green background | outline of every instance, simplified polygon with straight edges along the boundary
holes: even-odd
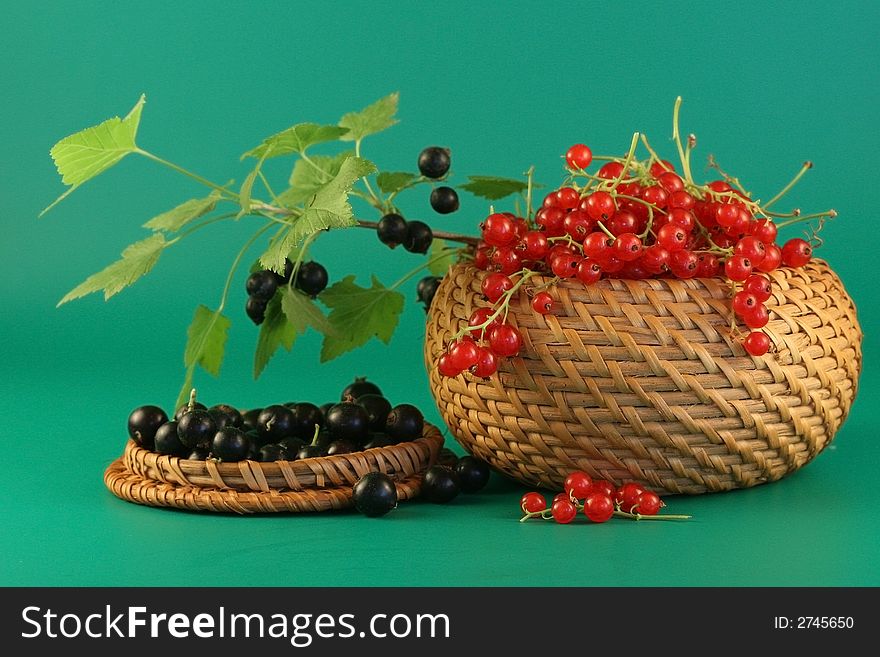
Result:
[[[873,414],[878,407],[876,257],[874,168],[880,148],[877,132],[880,6],[875,2],[718,3],[401,3],[165,2],[3,3],[4,35],[0,42],[0,141],[2,145],[0,275],[0,401],[3,407],[0,552],[0,585],[878,585],[877,437]],[[152,275],[105,304],[98,295],[55,309],[64,292],[117,257],[122,247],[144,236],[143,221],[202,191],[189,181],[136,156],[83,187],[42,220],[36,214],[63,190],[47,153],[52,144],[67,134],[128,110],[143,91],[148,95],[138,142],[145,148],[216,180],[242,179],[248,167],[237,156],[271,133],[300,121],[330,122],[394,90],[401,91],[400,125],[365,142],[365,154],[386,170],[413,169],[418,150],[433,143],[452,147],[458,182],[468,173],[517,176],[533,163],[540,181],[558,182],[561,152],[577,140],[604,154],[625,152],[633,130],[642,130],[669,157],[672,100],[683,95],[683,129],[699,135],[698,157],[712,153],[761,197],[768,198],[809,158],[816,163],[790,202],[810,210],[836,208],[841,216],[825,228],[823,251],[856,299],[865,333],[865,368],[857,403],[834,444],[812,464],[781,482],[746,491],[670,500],[670,511],[694,514],[691,523],[518,524],[519,486],[496,477],[487,492],[440,506],[409,502],[378,522],[350,513],[276,517],[223,517],[145,508],[119,501],[102,487],[102,470],[123,448],[127,413],[144,402],[171,406],[181,381],[184,337],[196,303],[215,306],[229,262],[250,230],[246,222],[222,224],[165,253]],[[329,400],[356,374],[378,381],[394,403],[414,402],[438,423],[420,356],[424,317],[410,285],[400,327],[389,346],[376,343],[319,367],[317,336],[309,335],[272,361],[259,382],[250,376],[256,329],[244,316],[243,272],[234,286],[227,357],[219,379],[199,375],[201,398],[245,407],[292,399]],[[324,236],[314,249],[335,280],[354,272],[363,284],[373,271],[387,284],[418,264],[420,256],[386,249],[365,230]],[[423,188],[402,198],[402,209],[439,227],[473,233],[487,203],[468,196],[455,216],[434,216]]]

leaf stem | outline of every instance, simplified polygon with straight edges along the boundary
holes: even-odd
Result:
[[[432,257],[418,267],[412,270],[399,279],[387,289],[394,290],[410,279],[436,262],[441,260],[449,255],[448,251],[453,249],[445,249],[438,254]]]
[[[373,189],[368,178],[365,176],[361,179],[369,194],[375,202],[374,206],[381,210],[384,206],[382,201]],[[357,139],[355,142],[355,157],[361,157],[361,139]]]
[[[157,156],[147,151],[138,148],[134,152],[139,154],[162,165],[186,176],[210,188],[217,190],[223,194],[228,194],[234,200],[238,200],[238,194],[199,175],[171,162]]]

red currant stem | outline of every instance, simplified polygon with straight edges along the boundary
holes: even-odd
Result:
[[[547,238],[547,241],[551,243],[561,242],[565,242],[568,246],[576,248],[583,252],[583,245],[574,240],[569,234],[560,236],[556,236]]]
[[[615,178],[611,186],[612,189],[616,189],[623,179],[628,170],[634,156],[639,141],[640,133],[638,132],[634,132],[629,150],[623,162],[622,169],[617,178]]]
[[[479,242],[478,238],[450,232],[432,230],[433,237],[446,240],[467,244],[475,247]],[[378,223],[372,221],[357,219],[357,226],[363,228],[367,228],[375,230],[378,226]]]
[[[535,168],[533,164],[526,173],[527,178],[526,203],[526,209],[527,213],[526,217],[527,221],[531,222],[533,215],[533,192],[534,182],[533,177]]]
[[[787,226],[814,219],[835,218],[838,213],[833,209],[825,212],[797,216],[791,219],[776,224],[777,228],[781,229]]]
[[[618,509],[614,511],[613,516],[640,521],[641,520],[685,520],[693,518],[689,515],[664,514],[660,515],[644,515],[636,513],[629,513]]]
[[[612,233],[610,231],[601,221],[597,221],[597,225],[609,238],[613,240],[617,237]]]
[[[641,142],[649,153],[653,161],[659,162],[662,160],[649,143],[646,135],[641,133],[640,138]]]
[[[484,330],[499,317],[502,311],[507,311],[511,297],[523,286],[523,284],[532,277],[539,273],[528,269],[524,269],[517,273],[521,275],[519,279],[509,290],[505,291],[496,303],[497,307],[491,315],[481,324],[473,326],[466,326],[455,334],[453,336],[450,341],[455,341],[463,337],[466,333],[477,332]]]
[[[694,134],[689,134],[687,140],[685,148],[685,167],[689,172],[691,169],[690,164],[692,151],[696,146],[696,138]]]
[[[542,509],[544,510],[533,512],[525,512],[525,515],[521,518],[519,522],[524,522],[532,518],[536,517],[540,517],[545,520],[551,519],[552,515],[551,509]]]
[[[764,204],[764,208],[768,209],[787,194],[797,183],[808,170],[812,168],[813,165],[811,161],[806,161],[798,172],[790,182],[778,193],[766,203]]]
[[[685,155],[681,140],[679,129],[679,124],[680,108],[682,101],[682,97],[678,96],[675,101],[673,112],[673,140],[675,141],[681,163],[683,168],[683,172],[686,180],[692,184],[694,182],[692,177],[688,159]]]
[[[559,276],[555,276],[550,279],[544,283],[540,285],[532,287],[528,287],[526,291],[529,296],[533,296],[539,292],[549,289],[553,287],[562,280]]]
[[[737,188],[744,194],[748,193],[738,178],[730,175],[723,170],[718,163],[713,154],[709,154],[707,160],[708,158],[707,166],[711,169],[716,170],[723,180],[732,186]]]

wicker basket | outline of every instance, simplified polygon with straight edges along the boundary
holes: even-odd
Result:
[[[241,513],[304,512],[346,508],[352,505],[352,487],[363,474],[372,471],[383,472],[394,478],[400,501],[418,496],[423,472],[436,462],[446,462],[455,456],[443,448],[443,438],[436,427],[426,424],[422,437],[414,441],[347,454],[291,461],[264,463],[249,460],[231,463],[191,460],[159,454],[142,448],[129,439],[122,456],[105,469],[104,483],[114,495],[125,500],[145,505],[202,511]]]
[[[603,280],[588,288],[576,281],[558,283],[550,291],[556,301],[551,315],[535,314],[524,291],[512,300],[509,319],[523,334],[524,346],[519,357],[504,360],[497,375],[482,381],[467,374],[445,379],[438,374],[435,362],[450,337],[484,301],[478,289],[485,273],[463,264],[453,268],[439,287],[428,318],[425,353],[432,391],[445,422],[463,447],[521,483],[559,489],[566,474],[577,468],[614,482],[639,481],[662,493],[700,493],[748,487],[778,479],[810,462],[832,440],[854,402],[861,365],[861,332],[853,303],[838,277],[820,260],[799,269],[783,268],[772,273],[774,295],[767,303],[772,318],[766,328],[775,350],[763,357],[751,358],[731,335],[730,286],[724,279]]]

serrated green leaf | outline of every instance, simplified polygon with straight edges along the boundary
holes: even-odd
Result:
[[[443,240],[435,238],[432,242],[428,255],[429,259],[429,271],[432,275],[441,277],[446,275],[450,267],[455,264],[457,255],[456,250],[449,247],[447,243]]]
[[[348,196],[354,184],[358,179],[375,171],[375,165],[370,161],[356,157],[348,157],[342,164],[336,176],[317,190],[299,218],[274,241],[260,259],[264,267],[280,273],[283,269],[287,255],[307,237],[321,230],[333,228],[346,228],[356,225]]]
[[[64,138],[52,147],[50,154],[62,179],[62,183],[71,187],[40,213],[40,217],[81,185],[117,163],[128,154],[138,150],[135,141],[145,97],[143,94],[130,112],[122,120],[118,116]]]
[[[214,210],[220,197],[220,193],[215,191],[205,198],[189,200],[166,212],[156,216],[148,221],[143,226],[157,231],[176,232],[190,222]]]
[[[529,188],[526,182],[515,179],[504,178],[488,176],[469,176],[469,182],[459,186],[459,188],[467,191],[477,196],[491,200],[497,200],[513,194],[525,191]],[[533,187],[540,187],[540,185],[533,185]]]
[[[325,334],[321,354],[321,361],[325,362],[362,345],[374,337],[387,344],[396,328],[404,303],[403,295],[382,285],[374,275],[371,288],[362,288],[354,283],[355,276],[350,275],[325,290],[318,298],[331,309],[328,319],[334,333]]]
[[[406,187],[418,177],[414,174],[406,172],[382,172],[377,175],[376,181],[379,187],[382,192],[387,194],[391,193],[395,193]]]
[[[224,353],[228,330],[231,324],[230,320],[218,311],[214,311],[201,304],[196,309],[193,320],[187,331],[188,338],[184,355],[184,362],[187,369],[197,364],[214,376],[218,376]]]
[[[310,327],[323,334],[333,333],[333,329],[327,318],[311,298],[300,292],[289,287],[284,287],[281,292],[281,302],[282,310],[287,319],[295,328],[298,334],[304,333],[306,329]]]
[[[277,351],[279,347],[284,347],[289,353],[297,336],[296,328],[287,319],[282,311],[280,294],[276,294],[268,303],[265,313],[265,319],[261,325],[255,352],[254,369],[254,379],[258,378],[271,358]]]
[[[105,301],[133,283],[152,269],[167,243],[162,233],[155,233],[149,237],[130,245],[122,253],[122,258],[87,279],[68,293],[59,301],[58,306],[91,293],[103,290]]]
[[[348,128],[340,126],[320,125],[313,123],[300,123],[267,138],[258,146],[242,155],[242,160],[246,157],[276,157],[296,153],[302,153],[309,147],[316,144],[337,140],[348,132]]]
[[[339,138],[344,141],[358,141],[369,135],[377,133],[386,129],[398,122],[394,117],[397,111],[399,94],[395,92],[379,100],[360,111],[345,114],[339,122],[339,126],[350,129],[348,133]]]
[[[353,151],[345,151],[336,155],[311,155],[308,160],[298,159],[293,168],[289,182],[291,187],[280,194],[276,199],[282,206],[290,208],[305,202],[312,198],[319,189],[338,174],[344,161],[354,155]]]

